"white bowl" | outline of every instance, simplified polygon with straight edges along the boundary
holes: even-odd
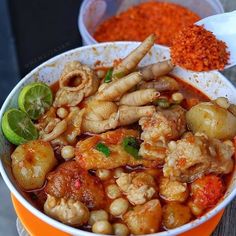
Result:
[[[59,79],[60,74],[66,62],[73,60],[78,60],[92,67],[97,60],[104,62],[104,65],[110,65],[114,59],[125,57],[130,51],[137,47],[139,43],[123,42],[118,42],[114,43],[107,43],[82,47],[66,52],[51,59],[39,66],[22,79],[16,86],[9,95],[3,105],[0,114],[0,123],[4,112],[11,107],[17,107],[17,101],[18,95],[22,87],[33,81],[42,81],[46,83],[51,84]],[[71,227],[54,220],[35,208],[32,203],[21,190],[16,183],[12,175],[10,165],[10,145],[5,139],[1,130],[0,133],[0,154],[1,158],[0,167],[1,173],[4,180],[10,190],[23,206],[36,216],[47,223],[60,230],[68,233],[72,235],[86,236],[95,234]],[[201,90],[211,98],[222,96],[228,97],[229,101],[236,103],[236,90],[232,84],[223,76],[219,72],[201,73],[195,73],[177,68],[173,72],[174,75],[193,85]],[[221,210],[236,196],[236,172],[235,170],[232,180],[226,193],[223,199],[216,207],[200,218],[178,228],[169,231],[153,234],[151,235],[165,236],[176,235],[189,230],[201,224],[218,213]],[[168,48],[156,45],[155,45],[150,52],[143,60],[141,64],[143,65],[152,63],[169,58],[169,52]]]

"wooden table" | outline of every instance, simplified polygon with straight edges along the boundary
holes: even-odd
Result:
[[[236,236],[236,198],[226,209],[222,219],[220,223],[216,229],[212,236]],[[226,12],[229,11],[236,10],[236,0],[221,0],[222,3]],[[233,82],[236,87],[236,67],[233,68],[225,71],[222,73]]]

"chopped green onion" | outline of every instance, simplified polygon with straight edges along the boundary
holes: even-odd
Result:
[[[105,76],[104,83],[108,83],[112,81],[112,78],[113,68],[110,68],[107,72]]]
[[[133,137],[125,137],[123,140],[122,145],[125,151],[131,155],[136,159],[141,159],[141,158],[138,154],[140,146],[137,140]]]
[[[100,151],[101,152],[107,157],[110,155],[110,150],[106,145],[102,143],[98,143],[96,146],[96,150]]]
[[[153,104],[158,106],[162,108],[169,108],[170,106],[170,101],[169,103],[168,99],[164,98],[160,98],[156,100],[153,102]]]
[[[31,194],[31,199],[33,200],[37,200],[38,198],[38,196],[34,193]]]
[[[113,75],[113,76],[117,78],[121,78],[124,77],[125,73],[124,75],[124,72],[120,72]]]

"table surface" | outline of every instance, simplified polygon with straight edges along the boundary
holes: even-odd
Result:
[[[226,209],[222,219],[212,236],[232,236],[236,235],[236,226],[235,222],[236,216],[236,198]],[[221,0],[222,3],[226,12],[229,11],[236,10],[236,0]],[[222,73],[233,82],[236,87],[236,67],[234,67],[234,68],[226,70],[226,71]],[[12,230],[13,231],[9,234],[11,235],[15,235],[16,231],[11,227],[13,226],[10,221],[6,222],[4,221]],[[8,208],[11,207],[4,204],[2,210],[7,213],[8,212],[13,210]],[[5,192],[8,190],[1,188],[0,187],[1,192]],[[3,228],[3,222],[0,222],[0,228],[4,229]],[[0,182],[2,182],[2,179],[0,179]],[[5,209],[4,211],[4,207],[9,209]],[[6,220],[6,216],[4,213],[5,218]],[[11,219],[14,220],[15,222],[15,219]]]

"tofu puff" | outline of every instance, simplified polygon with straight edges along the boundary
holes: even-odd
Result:
[[[142,165],[146,167],[155,167],[158,165],[158,161],[153,160],[151,161],[142,159],[139,157],[135,157],[128,153],[123,147],[122,143],[125,137],[129,137],[138,138],[139,136],[139,132],[135,130],[121,129],[117,129],[117,130],[104,133],[100,135],[96,135],[85,140],[80,141],[77,143],[75,152],[76,154],[76,160],[82,168],[87,170],[92,169],[111,169],[126,165],[133,166]],[[109,149],[110,154],[107,156],[96,148],[98,144],[102,144],[100,143],[104,144],[107,149]]]

